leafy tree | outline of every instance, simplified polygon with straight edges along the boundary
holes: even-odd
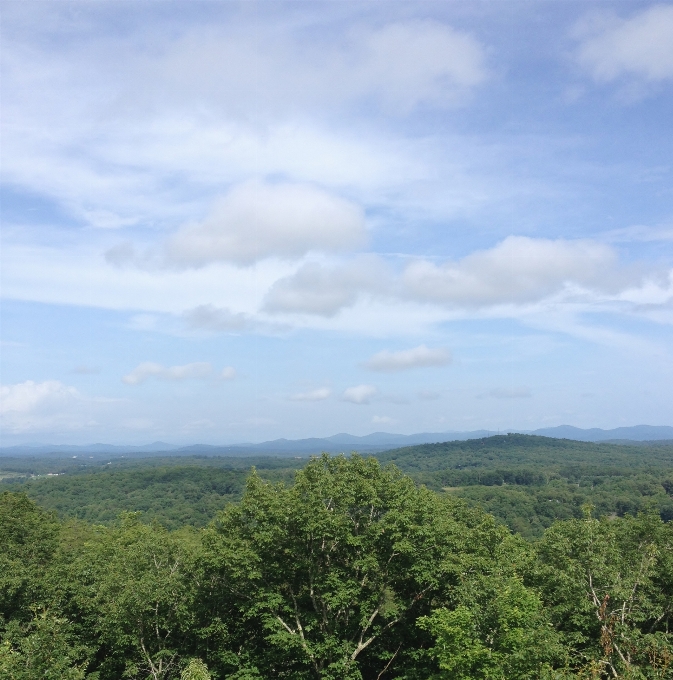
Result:
[[[180,680],[211,680],[211,676],[205,663],[200,658],[192,658],[189,662],[180,675]]]
[[[419,626],[431,632],[438,642],[431,653],[438,659],[441,672],[434,677],[450,680],[525,680],[537,678],[550,671],[553,664],[563,661],[563,649],[536,592],[526,587],[518,576],[483,576],[471,583],[461,599],[469,604],[461,604],[453,610],[442,608],[419,620]]]
[[[538,547],[540,566],[534,579],[541,588],[552,618],[568,644],[578,672],[597,678],[673,678],[673,641],[669,630],[673,613],[673,534],[671,525],[665,525],[655,516],[607,520],[593,520],[587,507],[585,519],[555,523],[547,532]]]
[[[193,562],[194,541],[187,533],[170,533],[158,525],[142,525],[133,513],[123,516],[119,526],[99,529],[95,539],[86,544],[85,549],[69,569],[69,578],[76,586],[71,595],[74,601],[71,605],[80,612],[79,619],[83,633],[88,633],[99,648],[93,665],[98,669],[101,679],[122,677],[161,680],[179,676],[180,656],[189,651],[189,631],[193,621],[193,587],[190,566]]]
[[[19,618],[25,621],[32,619],[31,606],[44,600],[44,585],[43,578],[45,570],[51,562],[58,545],[60,526],[53,516],[40,508],[24,494],[4,492],[0,497],[0,627],[3,619]]]
[[[15,620],[7,627],[0,643],[0,677],[10,680],[83,680],[88,662],[88,650],[77,640],[68,621],[45,610],[35,613],[34,619],[29,624],[20,624]]]
[[[300,471],[292,488],[266,484],[253,472],[241,503],[223,512],[206,535],[210,574],[217,574],[222,601],[234,602],[240,619],[257,633],[246,638],[243,647],[255,644],[254,662],[264,677],[348,678],[375,677],[392,670],[404,656],[411,661],[415,644],[419,649],[428,643],[413,623],[438,598],[445,597],[465,569],[479,567],[479,560],[490,560],[492,549],[505,535],[488,517],[419,487],[394,467],[381,468],[376,460],[341,456],[332,458],[325,454]],[[423,673],[423,657],[416,654],[413,660],[419,673]]]

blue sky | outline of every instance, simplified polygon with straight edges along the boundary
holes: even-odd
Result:
[[[630,2],[468,2],[3,2],[2,7],[2,355],[2,445],[29,442],[233,442],[349,433],[527,429],[564,424],[607,428],[641,423],[673,425],[673,4]]]

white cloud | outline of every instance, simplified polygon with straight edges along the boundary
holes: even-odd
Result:
[[[277,421],[271,418],[263,417],[251,417],[246,419],[246,423],[256,427],[262,427],[276,425]]]
[[[139,331],[156,331],[159,319],[155,314],[140,313],[142,314],[134,314],[129,320],[129,328]]]
[[[0,386],[0,416],[3,429],[9,432],[16,433],[54,429],[78,429],[87,425],[89,421],[84,398],[75,387],[65,385],[55,380],[40,382],[29,380],[22,383]]]
[[[471,36],[457,31],[445,24],[434,21],[411,21],[388,24],[375,31],[360,33],[363,37],[361,49],[364,59],[343,74],[356,86],[360,87],[363,93],[377,93],[389,111],[406,112],[423,102],[441,106],[456,102],[458,91],[478,85],[485,80],[484,54],[480,44]]]
[[[182,266],[202,266],[211,262],[227,261],[245,265],[267,257],[298,258],[311,251],[337,251],[350,250],[363,244],[366,236],[363,210],[354,204],[311,185],[289,184],[271,184],[252,181],[234,187],[227,195],[218,201],[205,221],[185,226],[167,242],[166,251],[169,262]]]
[[[652,6],[628,19],[617,19],[608,22],[592,35],[585,35],[577,51],[577,60],[598,81],[609,82],[626,75],[635,76],[651,81],[660,81],[673,78],[673,7],[669,3]]]
[[[483,82],[487,76],[484,49],[475,38],[440,21],[420,20],[389,22],[374,28],[352,21],[345,31],[329,32],[316,29],[314,39],[303,24],[301,34],[296,34],[287,23],[284,31],[278,31],[272,20],[267,23],[257,17],[253,31],[250,26],[237,26],[234,31],[218,26],[188,30],[167,46],[160,59],[141,58],[145,87],[145,98],[167,98],[159,89],[159,84],[182,96],[206,101],[225,109],[231,116],[240,116],[242,111],[255,110],[257,116],[321,109],[346,108],[364,101],[403,116],[420,104],[442,107],[461,101],[463,94]],[[325,26],[324,9],[319,28]],[[138,89],[142,85],[134,78],[132,82]]]
[[[242,331],[248,329],[251,324],[249,317],[243,313],[234,313],[225,308],[218,308],[211,304],[200,305],[183,313],[183,316],[189,328],[196,330],[203,330],[213,332],[225,332]]]
[[[291,399],[297,401],[318,401],[328,399],[331,395],[331,390],[326,387],[322,387],[309,391],[295,394],[291,396]]]
[[[441,265],[425,260],[416,260],[406,268],[403,277],[409,293],[417,300],[432,301],[448,305],[472,307],[538,301],[563,290],[568,286],[597,288],[601,290],[618,289],[620,283],[624,286],[623,275],[615,279],[614,266],[617,258],[609,246],[586,240],[576,241],[537,239],[511,235],[492,249],[474,252],[458,262],[449,262]]]
[[[387,416],[381,416],[375,415],[372,419],[372,424],[390,424],[396,421],[393,419]]]
[[[109,18],[92,10],[82,24],[63,13],[58,19],[33,16],[34,30],[16,30],[17,17],[4,18],[3,124],[8,132],[3,139],[3,174],[12,184],[53,200],[71,219],[93,227],[143,230],[146,226],[167,230],[205,214],[204,207],[227,186],[254,177],[275,177],[290,181],[315,183],[354,195],[366,187],[385,190],[387,200],[401,188],[428,175],[420,153],[387,133],[381,125],[363,130],[352,123],[354,115],[376,118],[382,105],[389,115],[402,116],[416,107],[453,105],[486,77],[483,48],[475,38],[440,21],[386,21],[387,12],[370,22],[353,15],[329,28],[324,6],[318,16],[309,12],[300,23],[282,21],[283,30],[278,30],[278,15],[266,17],[229,16],[226,21],[185,20],[179,29],[156,15],[128,25],[129,31],[111,35],[107,29]],[[127,242],[109,251],[110,261],[129,263],[135,255]],[[179,254],[191,264],[204,258],[202,251]],[[233,249],[244,259],[253,255],[239,242]],[[55,39],[63,29],[72,40]]]
[[[363,384],[352,387],[346,389],[343,394],[343,399],[352,403],[359,404],[368,404],[372,398],[377,394],[377,388],[371,385]]]
[[[363,293],[380,293],[387,289],[387,293],[392,293],[392,278],[381,260],[372,256],[363,256],[348,264],[328,267],[316,262],[310,262],[302,265],[293,275],[277,280],[267,294],[264,303],[263,310],[274,313],[295,313],[332,316],[345,307],[352,306]]]
[[[411,349],[393,352],[384,350],[372,356],[364,365],[369,370],[384,372],[395,372],[410,369],[445,365],[451,362],[451,355],[448,350],[441,348],[433,349],[423,345]]]
[[[68,401],[81,398],[76,388],[67,386],[56,380],[50,380],[39,383],[29,380],[22,383],[0,387],[0,410],[3,414],[12,412],[21,413],[28,413],[46,403]]]
[[[122,378],[123,382],[130,385],[136,385],[141,383],[152,377],[164,380],[204,379],[210,376],[212,372],[212,364],[205,362],[197,362],[179,366],[165,367],[157,363],[151,362],[143,362]]]

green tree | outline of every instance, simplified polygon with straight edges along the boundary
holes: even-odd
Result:
[[[477,578],[469,584],[462,598],[464,602],[452,610],[442,608],[419,620],[419,625],[433,634],[437,641],[432,653],[438,659],[441,672],[435,677],[449,680],[525,680],[539,678],[557,664],[563,665],[563,649],[536,592],[525,586],[518,576],[489,575]]]
[[[539,586],[555,624],[569,646],[577,671],[587,677],[604,678],[673,678],[673,638],[671,631],[673,608],[673,526],[664,524],[657,516],[646,516],[596,520],[590,516],[590,510],[586,509],[586,518],[555,523],[545,534],[538,547],[539,567],[533,579]]]
[[[416,617],[429,612],[434,600],[446,597],[465,569],[479,569],[480,560],[488,562],[505,532],[480,512],[467,510],[462,504],[420,488],[393,466],[382,468],[375,459],[322,455],[298,473],[292,488],[264,483],[254,472],[241,503],[223,512],[206,535],[208,568],[222,602],[234,603],[236,613],[220,614],[222,620],[233,618],[245,623],[240,632],[242,649],[255,649],[251,657],[263,677],[349,678],[376,677],[401,666],[405,657],[422,678],[427,657],[417,653],[431,642],[415,625]]]
[[[0,496],[0,628],[3,620],[16,619],[27,621],[33,617],[31,605],[44,603],[45,596],[44,577],[45,571],[51,563],[58,546],[60,526],[54,517],[37,506],[24,494],[4,492]]]
[[[83,680],[88,662],[88,650],[76,638],[68,621],[44,610],[35,614],[34,619],[25,625],[13,620],[6,629],[0,642],[0,677],[10,680]]]
[[[211,680],[211,676],[205,663],[200,658],[192,658],[189,662],[180,675],[180,680]]]
[[[195,542],[188,533],[171,533],[157,525],[143,525],[134,513],[122,517],[119,526],[99,529],[94,540],[89,541],[80,555],[68,568],[65,576],[76,585],[70,595],[73,600],[70,606],[79,612],[79,623],[83,634],[88,634],[98,650],[94,664],[102,679],[123,677],[162,680],[180,676],[180,656],[190,654],[190,631],[193,621],[193,575],[191,569],[194,559]]]

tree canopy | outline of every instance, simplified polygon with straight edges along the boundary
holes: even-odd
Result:
[[[253,470],[238,501],[230,503],[203,529],[188,527],[171,530],[156,522],[144,523],[139,513],[124,513],[112,523],[97,526],[77,519],[61,521],[19,492],[0,494],[0,677],[16,680],[43,678],[189,680],[284,678],[327,680],[531,680],[535,678],[625,678],[664,679],[673,677],[673,525],[655,514],[597,519],[588,505],[582,517],[554,522],[535,543],[516,535],[487,513],[450,494],[437,494],[392,465],[356,455],[334,457],[324,454],[297,471],[293,484],[269,481]]]

